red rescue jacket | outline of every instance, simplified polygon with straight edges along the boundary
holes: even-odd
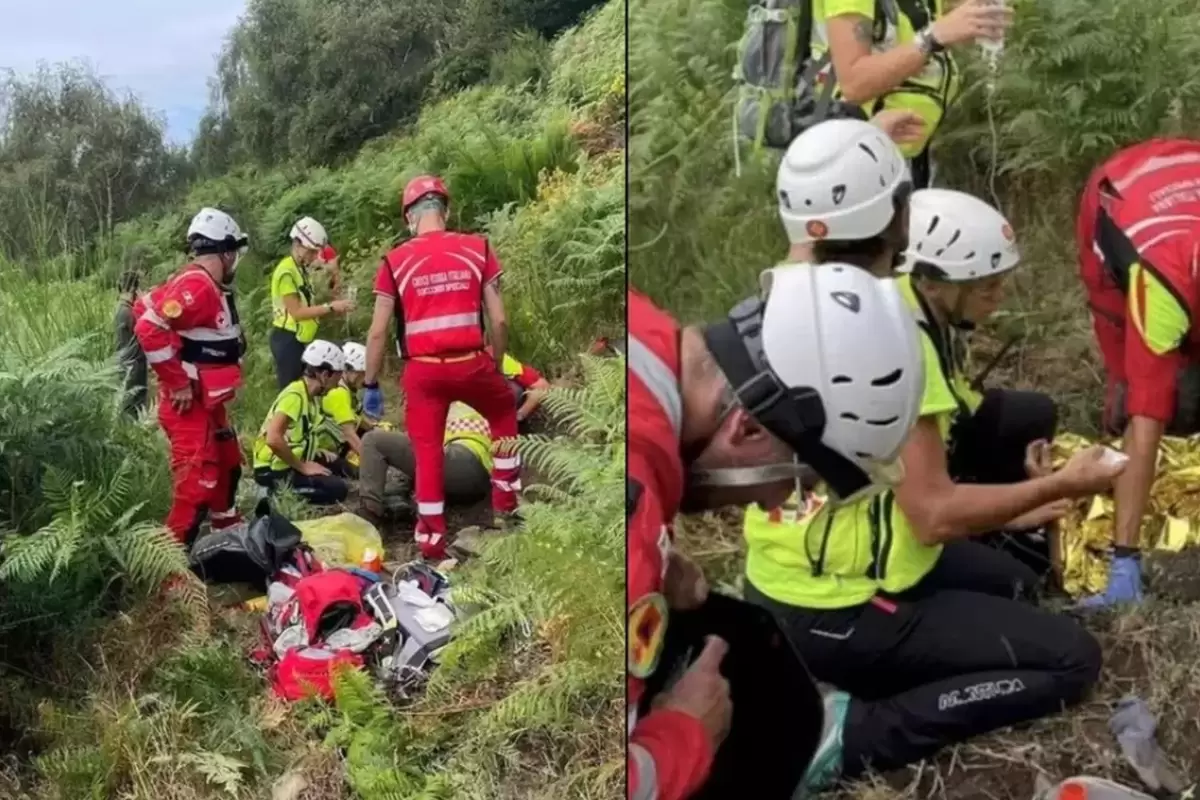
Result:
[[[396,300],[397,350],[402,358],[463,354],[484,349],[483,288],[500,277],[502,270],[486,238],[475,235],[441,231],[420,235],[403,243],[385,255],[376,277],[375,293]]]
[[[656,800],[681,800],[697,790],[707,780],[714,754],[706,731],[699,720],[675,710],[656,710],[639,719],[636,710],[644,690],[644,679],[654,671],[669,617],[663,592],[667,560],[673,540],[671,525],[681,502],[684,485],[684,467],[679,450],[682,410],[679,388],[680,362],[679,325],[638,291],[629,291],[627,301],[629,331],[628,438],[627,498],[628,502],[627,593],[629,651],[627,681],[629,737],[628,774],[628,797]]]
[[[189,264],[163,283],[138,298],[133,307],[136,322],[134,331],[164,394],[193,384],[199,391],[202,403],[208,408],[222,405],[233,399],[242,382],[241,365],[243,338],[233,293],[224,290],[201,266]]]

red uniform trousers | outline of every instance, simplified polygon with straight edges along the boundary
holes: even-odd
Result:
[[[515,510],[520,483],[520,460],[511,442],[502,444],[501,440],[515,438],[518,434],[516,408],[508,385],[491,357],[482,352],[466,360],[437,363],[413,358],[406,362],[401,381],[405,397],[405,424],[413,445],[416,465],[415,493],[418,515],[416,539],[425,558],[442,558],[445,553],[444,484],[444,435],[449,408],[455,400],[469,405],[487,420],[493,444],[492,499],[494,511],[504,513]]]
[[[241,473],[242,455],[236,434],[230,426],[224,404],[208,410],[196,399],[187,411],[179,413],[164,391],[160,394],[158,418],[170,444],[170,464],[173,482],[173,498],[166,524],[181,544],[190,547],[207,512],[211,515],[212,529],[219,530],[241,522],[235,505],[237,488]]]

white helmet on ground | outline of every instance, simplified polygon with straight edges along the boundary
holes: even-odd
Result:
[[[344,353],[336,344],[323,340],[315,340],[307,346],[302,355],[303,364],[316,368],[323,368],[339,372],[345,370],[346,362]]]
[[[943,189],[925,189],[914,192],[910,200],[909,244],[899,271],[917,273],[933,279],[949,282],[963,282],[1005,273],[1018,265],[1020,258],[1012,226],[997,209],[977,197],[958,191]]]
[[[298,240],[304,247],[314,250],[319,250],[328,245],[328,237],[325,228],[313,218],[306,216],[297,221],[293,226],[289,235],[292,240]]]
[[[708,347],[733,388],[740,404],[766,428],[793,448],[797,458],[813,468],[839,498],[846,498],[876,483],[881,472],[896,461],[909,432],[918,419],[924,386],[922,350],[916,323],[895,281],[877,278],[852,265],[828,263],[819,265],[788,264],[765,271],[760,280],[766,299],[751,298],[732,311],[728,320],[705,330]],[[700,481],[711,485],[760,484],[787,477],[784,470],[795,470],[795,464],[732,471],[739,475],[718,475],[716,470],[701,474]]]
[[[897,199],[903,200],[912,179],[906,161],[895,143],[880,129],[868,122],[854,119],[832,119],[813,125],[790,143],[778,168],[776,187],[780,216],[792,244],[802,244],[820,240],[855,241],[869,239],[885,231],[896,212]]]
[[[211,207],[204,207],[194,216],[187,230],[187,241],[193,252],[199,255],[232,252],[244,253],[248,246],[248,237],[243,233],[235,220],[227,213]]]
[[[348,342],[343,345],[342,350],[345,357],[345,367],[350,370],[357,371],[366,371],[366,349],[364,345],[356,342]]]

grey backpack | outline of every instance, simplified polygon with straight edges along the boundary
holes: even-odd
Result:
[[[826,119],[844,117],[867,118],[860,106],[834,99],[835,80],[830,79],[817,93],[816,78],[830,63],[829,52],[816,59],[812,58],[811,41],[813,29],[812,0],[757,0],[750,5],[733,76],[738,88],[734,124],[738,141],[750,141],[755,148],[786,149],[793,139],[808,128]],[[881,42],[886,31],[886,11],[881,0],[876,1],[874,41]]]

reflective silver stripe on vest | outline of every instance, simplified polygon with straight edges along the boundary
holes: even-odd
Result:
[[[655,354],[635,336],[630,336],[629,341],[628,369],[642,381],[657,401],[670,421],[676,438],[681,435],[682,421],[682,402],[679,392],[677,378],[669,367]]]
[[[1169,157],[1157,156],[1150,158],[1133,169],[1119,180],[1112,183],[1118,192],[1122,192],[1141,178],[1163,169],[1200,162],[1200,153],[1191,152]]]
[[[629,753],[637,766],[637,786],[629,800],[656,800],[658,793],[656,765],[650,753],[642,747],[631,743],[629,747]]]
[[[420,320],[405,324],[405,334],[410,335],[460,327],[479,327],[479,315],[475,313],[461,313]]]

